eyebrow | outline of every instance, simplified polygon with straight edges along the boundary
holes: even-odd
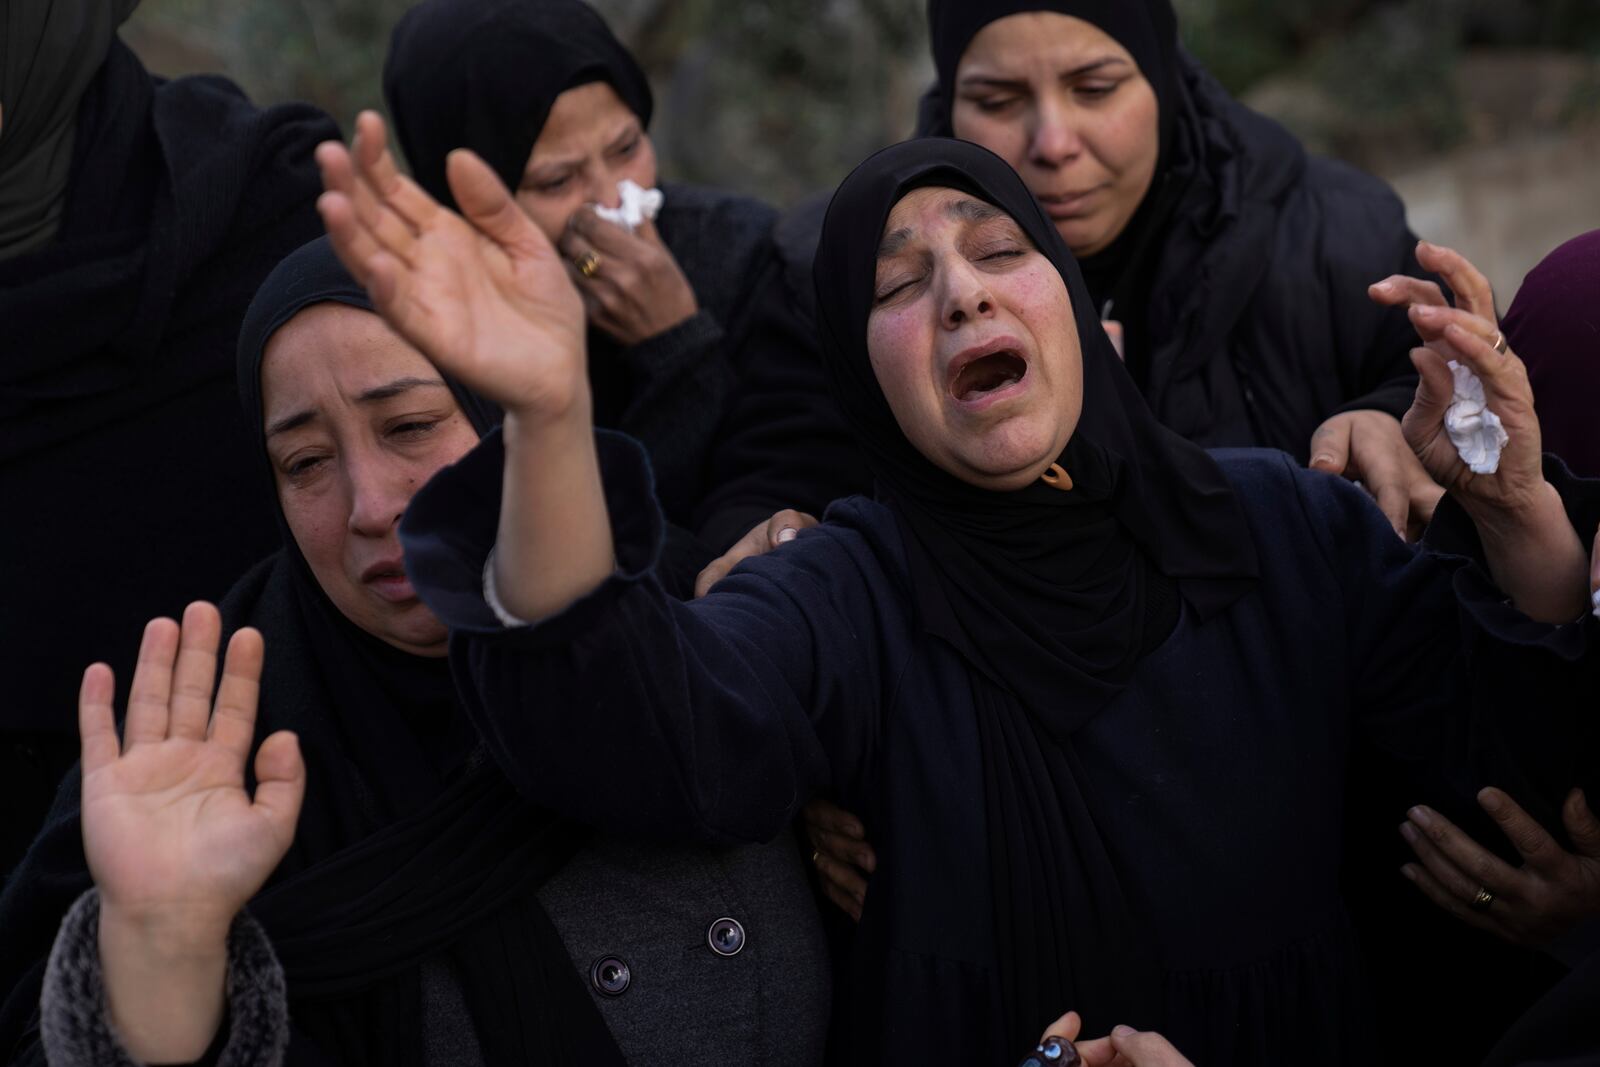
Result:
[[[447,388],[441,379],[409,376],[396,379],[388,383],[364,391],[355,398],[355,403],[368,404],[390,399],[416,388],[425,387]],[[276,420],[267,428],[265,437],[269,438],[305,425],[317,418],[317,411],[306,409]]]
[[[554,173],[581,165],[584,159],[583,153],[546,159],[531,162],[525,169],[523,177],[542,178],[552,176]],[[643,133],[642,125],[634,118],[607,142],[604,152],[613,152],[630,138]]]
[[[943,212],[949,217],[962,221],[977,223],[1009,217],[1003,210],[989,203],[968,197],[947,202]],[[915,234],[911,227],[901,227],[886,235],[880,243],[875,257],[879,260],[891,258],[899,253]]]
[[[974,74],[961,79],[959,87],[964,89],[980,87],[999,88],[1014,88],[1024,86],[1028,84],[1026,79]],[[1116,56],[1103,56],[1061,73],[1060,78],[1073,78],[1092,73],[1106,66],[1126,65],[1126,61]]]

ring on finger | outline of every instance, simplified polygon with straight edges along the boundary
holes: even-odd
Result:
[[[583,277],[592,279],[597,275],[602,263],[602,258],[598,252],[591,250],[587,250],[575,262],[576,268]]]
[[[820,857],[820,849],[814,849],[811,858],[811,862],[814,866],[819,865]]]
[[[1481,912],[1488,910],[1496,898],[1495,894],[1484,886],[1480,885],[1472,900],[1468,903],[1468,907],[1475,911]]]
[[[1498,354],[1502,355],[1506,354],[1508,347],[1507,341],[1502,331],[1497,330],[1491,345]]]

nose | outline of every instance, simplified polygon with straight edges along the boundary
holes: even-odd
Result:
[[[1070,115],[1058,102],[1048,99],[1041,102],[1035,114],[1029,139],[1029,156],[1031,161],[1040,167],[1057,168],[1077,157],[1082,150],[1082,141]]]
[[[380,456],[352,458],[345,465],[351,504],[347,528],[354,535],[379,538],[386,536],[396,526],[416,487],[414,478],[404,468],[385,462]]]
[[[961,254],[951,254],[940,267],[942,281],[941,304],[941,322],[946,329],[953,330],[972,320],[990,318],[994,313],[994,301],[983,275]]]
[[[598,166],[589,169],[586,192],[587,201],[611,209],[620,207],[620,196],[616,182],[606,168]]]

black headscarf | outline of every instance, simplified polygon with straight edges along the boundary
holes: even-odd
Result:
[[[583,831],[523,801],[484,753],[455,696],[447,660],[408,655],[356,627],[326,598],[278,513],[286,548],[242,579],[222,605],[226,630],[256,625],[268,641],[257,737],[285,728],[297,732],[308,769],[307,795],[292,848],[248,910],[266,929],[287,978],[292,1030],[287,1064],[421,1065],[424,1054],[421,961],[442,958],[459,980],[486,1063],[622,1064],[621,1056],[534,891],[581,846]],[[89,884],[82,860],[75,774],[69,777],[45,833],[0,905],[0,927],[34,927],[38,969],[11,990],[0,1023],[0,1051],[8,1048],[20,1020],[37,1001],[43,951],[73,896]],[[267,278],[246,316],[238,345],[239,393],[268,480],[259,380],[265,345],[277,329],[309,305],[332,302],[371,311],[373,306],[321,238],[296,251]],[[483,433],[497,416],[493,408],[447,378],[467,417]]]
[[[1230,485],[1208,454],[1157,424],[1105,338],[1075,263],[1051,222],[1012,169],[984,148],[961,141],[922,138],[883,150],[858,167],[836,192],[824,224],[814,270],[822,348],[841,403],[890,507],[903,527],[923,626],[950,643],[975,666],[974,689],[979,707],[999,966],[1011,1042],[1021,1048],[1068,1004],[1101,1019],[1152,1021],[1148,965],[1109,858],[1094,826],[1093,805],[1072,749],[1073,733],[1126,686],[1140,658],[1170,634],[1182,601],[1201,621],[1221,611],[1253,587],[1257,565],[1252,539]],[[915,450],[900,430],[871,369],[866,343],[878,245],[890,210],[907,192],[926,185],[955,188],[1004,209],[1057,269],[1071,299],[1083,362],[1083,414],[1059,461],[1076,484],[1068,493],[1039,483],[1011,493],[979,489],[947,474]]]
[[[630,53],[618,42],[601,16],[580,0],[425,0],[402,16],[393,33],[383,75],[384,93],[404,152],[418,183],[443,204],[455,205],[444,176],[447,153],[465,146],[483,158],[510,189],[517,189],[534,144],[558,95],[572,87],[596,81],[607,81],[646,127],[654,106],[647,80]]]
[[[82,96],[104,60],[116,30],[136,6],[138,0],[9,0],[0,6],[0,259],[41,247],[55,236],[64,208],[73,155],[75,116]]]
[[[929,0],[928,17],[931,45],[938,80],[923,101],[919,118],[919,135],[955,136],[951,120],[959,61],[974,37],[990,23],[1018,13],[1045,11],[1072,16],[1092,24],[1125,47],[1152,88],[1157,101],[1160,147],[1152,184],[1129,223],[1106,248],[1078,262],[1096,309],[1123,323],[1128,366],[1142,389],[1148,370],[1148,340],[1145,334],[1144,312],[1159,250],[1159,234],[1186,185],[1186,169],[1179,163],[1185,156],[1177,140],[1189,136],[1194,112],[1180,77],[1182,59],[1175,12],[1169,0]]]

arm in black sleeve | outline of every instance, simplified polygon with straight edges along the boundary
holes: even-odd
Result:
[[[720,553],[776,511],[791,508],[820,516],[830,501],[870,490],[871,484],[831,392],[817,346],[816,329],[790,285],[793,279],[775,255],[750,290],[750,316],[731,353],[739,377],[712,451],[707,480],[708,492],[696,510],[694,525],[707,546]]]
[[[651,458],[659,498],[668,514],[688,513],[700,488],[702,460],[711,448],[736,378],[726,350],[727,340],[723,327],[709,310],[702,308],[683,322],[620,353],[632,385],[628,404],[615,428],[640,440]]]
[[[662,528],[641,450],[627,438],[601,431],[597,436],[618,568],[599,588],[559,615],[531,626],[504,628],[483,599],[483,571],[496,534],[503,455],[497,433],[417,494],[401,527],[408,568],[424,600],[452,630],[452,663],[468,712],[504,771],[527,797],[580,820],[608,829],[727,843],[769,840],[785,829],[798,807],[842,769],[864,765],[885,675],[871,587],[882,594],[885,578],[873,569],[858,535],[824,526],[740,569],[711,595],[686,605],[666,595],[653,574]]]
[[[1329,314],[1344,400],[1324,417],[1345,411],[1375,409],[1400,418],[1411,405],[1418,378],[1408,355],[1420,342],[1404,308],[1383,307],[1369,300],[1368,286],[1395,273],[1435,281],[1441,279],[1421,267],[1414,254],[1418,238],[1407,226],[1403,204],[1393,192],[1368,175],[1358,175],[1347,185],[1341,183],[1326,193],[1323,234],[1325,287],[1331,306]]]
[[[1450,498],[1442,503],[1426,545],[1419,551],[1399,541],[1361,491],[1340,480],[1302,474],[1303,500],[1329,566],[1340,572],[1348,663],[1360,735],[1375,748],[1410,803],[1435,803],[1474,834],[1489,829],[1471,798],[1488,783],[1505,789],[1552,827],[1555,808],[1584,771],[1596,730],[1584,692],[1598,665],[1592,617],[1559,626],[1536,623],[1514,609],[1491,582],[1471,523]],[[1575,520],[1600,508],[1600,483],[1551,476]]]

